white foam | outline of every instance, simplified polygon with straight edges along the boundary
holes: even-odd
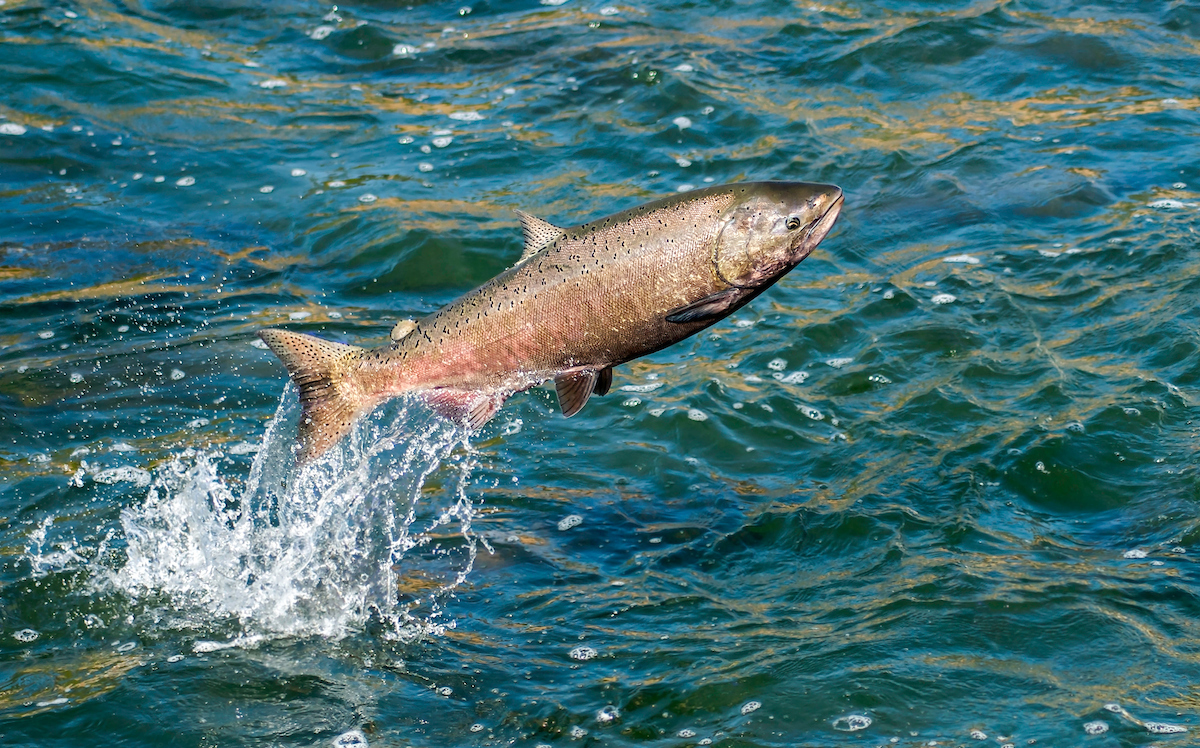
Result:
[[[787,361],[781,358],[776,358],[767,363],[767,367],[773,371],[782,371],[786,369],[788,364]]]
[[[693,123],[691,119],[685,116],[678,116],[672,120],[672,123],[679,127],[681,130],[691,128]]]
[[[653,391],[665,385],[663,382],[649,382],[651,383],[639,384],[632,384],[622,385],[619,389],[622,391],[627,392],[644,393]]]
[[[613,6],[605,6],[600,9],[599,12],[602,15],[609,16],[618,14],[620,11],[619,9]]]
[[[594,648],[586,646],[577,646],[569,652],[569,655],[572,659],[580,661],[586,661],[592,659],[597,656],[598,652]]]
[[[450,145],[453,141],[453,137],[449,136],[434,137],[431,142],[436,148],[444,148]]]
[[[259,192],[264,194],[268,194],[272,193],[275,189],[273,185],[265,185],[259,188]]]
[[[0,123],[0,134],[7,135],[22,135],[27,132],[27,128],[19,124],[8,122]]]
[[[968,254],[961,254],[944,258],[943,261],[947,263],[955,263],[977,265],[981,262],[978,258]]]
[[[557,529],[561,531],[569,530],[581,524],[583,520],[582,516],[577,514],[572,514],[566,516],[557,523]]]
[[[13,635],[16,640],[23,643],[29,643],[39,638],[40,633],[35,630],[26,628],[18,631],[13,634]]]
[[[273,78],[259,82],[258,86],[265,89],[274,89],[288,86],[288,81],[278,78]]]
[[[851,357],[840,357],[836,358],[827,359],[824,363],[830,367],[839,369],[853,362],[855,360]]]
[[[431,172],[434,168],[432,164],[427,162],[422,162],[418,164],[418,171],[424,173]]]
[[[172,381],[178,381],[184,379],[186,375],[184,371],[177,368],[173,368],[170,372],[169,376]]]
[[[192,176],[184,176],[175,181],[177,186],[185,187],[194,185],[196,183],[196,179]]]
[[[946,293],[938,294],[932,297],[931,301],[936,304],[942,305],[952,303],[956,300],[956,296]]]
[[[845,732],[852,732],[865,729],[871,725],[872,721],[868,716],[855,714],[848,715],[839,717],[833,720],[832,725],[834,729]]]
[[[1096,735],[1108,732],[1109,726],[1106,722],[1097,720],[1086,723],[1083,726],[1084,732],[1089,735]]]
[[[376,195],[369,193],[365,193],[358,197],[359,201],[365,204],[373,203],[378,199]]]
[[[762,704],[758,701],[749,701],[742,706],[740,710],[743,715],[749,714],[761,708]]]
[[[441,620],[443,596],[463,582],[474,564],[476,541],[469,528],[473,512],[466,490],[475,461],[464,430],[405,400],[394,401],[359,422],[345,440],[323,458],[295,471],[292,450],[299,410],[295,389],[290,385],[256,455],[248,477],[228,482],[218,471],[219,455],[189,450],[158,468],[143,502],[122,511],[120,522],[126,544],[124,563],[107,571],[96,583],[114,587],[135,599],[171,600],[170,607],[155,618],[193,630],[199,621],[238,620],[242,631],[226,641],[197,641],[192,650],[201,653],[234,647],[253,647],[278,636],[318,635],[336,639],[359,630],[370,620],[385,624],[386,637],[403,640],[438,632],[454,622]],[[398,569],[436,579],[442,584],[408,599]],[[424,490],[426,480],[436,472],[440,474],[437,491]]]
[[[467,122],[480,121],[485,119],[485,116],[475,111],[455,111],[457,112],[452,112],[448,115],[450,119]]]
[[[307,35],[314,40],[323,40],[336,30],[333,26],[321,25],[311,30]]]
[[[114,484],[126,482],[131,483],[138,487],[145,487],[150,485],[152,478],[151,474],[144,469],[127,466],[121,466],[101,470],[92,475],[92,480],[97,483],[106,484]]]
[[[677,72],[694,72],[694,67],[690,64],[686,63],[682,63],[678,65],[672,69]]]
[[[596,721],[602,725],[610,724],[616,721],[620,718],[620,713],[617,707],[613,705],[607,705],[596,712]]]
[[[539,0],[540,4],[548,6],[559,6],[564,4],[569,0]]]
[[[690,420],[697,421],[704,421],[708,419],[708,415],[699,409],[692,408],[688,410],[687,415]]]
[[[1126,551],[1122,554],[1124,559],[1143,559],[1147,557],[1148,553],[1141,549],[1131,549]]]

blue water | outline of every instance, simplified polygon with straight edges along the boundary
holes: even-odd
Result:
[[[1196,413],[1199,390],[1200,7],[1191,2],[644,2],[271,3],[6,0],[0,10],[0,744],[18,746],[466,746],[1191,745],[1200,731],[1200,599]],[[749,179],[799,179],[840,184],[847,202],[834,234],[775,288],[704,334],[617,370],[612,392],[566,421],[546,388],[515,396],[484,431],[467,436],[414,402],[394,401],[363,421],[332,460],[298,475],[288,459],[299,408],[280,364],[255,341],[258,328],[277,325],[362,345],[381,345],[396,320],[429,313],[511,265],[522,252],[516,208],[568,226],[686,188]]]

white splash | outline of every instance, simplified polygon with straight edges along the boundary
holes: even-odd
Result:
[[[295,390],[290,384],[244,483],[221,476],[219,454],[202,453],[178,457],[158,470],[144,502],[122,512],[121,523],[126,543],[126,562],[97,581],[156,605],[165,595],[170,601],[160,617],[195,629],[236,618],[242,631],[225,642],[196,642],[197,652],[226,647],[250,647],[279,636],[317,635],[337,639],[371,624],[382,624],[387,636],[405,640],[454,626],[440,621],[442,596],[463,582],[473,565],[477,544],[469,526],[474,512],[466,492],[475,461],[464,431],[407,401],[399,401],[362,420],[343,444],[309,466],[294,470],[291,452],[299,408]],[[406,595],[406,578],[438,582]],[[436,472],[440,489],[429,491],[424,484]]]

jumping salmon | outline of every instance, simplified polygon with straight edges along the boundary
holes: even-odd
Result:
[[[397,324],[388,345],[369,350],[280,329],[263,329],[258,335],[283,362],[300,392],[299,463],[313,460],[341,439],[357,418],[387,399],[418,392],[438,413],[474,430],[487,422],[510,395],[554,378],[561,413],[569,417],[579,412],[592,394],[605,395],[611,384],[613,367],[671,345],[721,320],[756,297],[810,254],[832,228],[844,201],[837,186],[795,182],[751,182],[717,186],[670,196],[572,228],[561,228],[520,211],[526,250],[513,267],[431,315]]]

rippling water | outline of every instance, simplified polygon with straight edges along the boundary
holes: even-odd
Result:
[[[0,1],[0,555],[0,730],[5,745],[658,745],[669,746],[1188,745],[1200,730],[1200,524],[1197,520],[1198,274],[1200,8],[1191,2],[648,2],[269,3]],[[469,439],[415,403],[395,402],[362,423],[338,460],[296,476],[285,458],[296,423],[295,391],[253,332],[271,324],[375,346],[397,319],[429,313],[510,265],[521,253],[515,207],[570,225],[683,188],[743,179],[803,179],[841,184],[848,198],[836,232],[780,285],[707,333],[618,370],[612,393],[565,421],[547,389],[514,397],[491,425]]]

